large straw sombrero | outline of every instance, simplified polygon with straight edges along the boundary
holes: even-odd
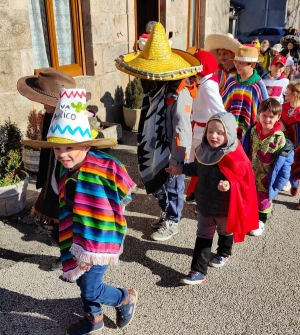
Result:
[[[287,48],[288,43],[292,43],[296,48],[299,48],[300,46],[300,38],[298,36],[292,35],[289,35],[282,37],[280,41],[280,44],[285,48]]]
[[[234,39],[232,34],[209,34],[205,40],[204,49],[212,53],[216,58],[218,57],[217,50],[220,49],[224,49],[229,50],[234,53],[236,53],[238,49],[241,45],[239,41]]]
[[[183,79],[192,76],[201,71],[201,65],[198,59],[187,52],[176,49],[171,49],[163,26],[158,22],[154,27],[143,50],[141,51],[119,56],[115,61],[117,69],[130,75],[144,79],[155,80],[161,80],[165,81]]]
[[[94,139],[93,136],[88,118],[88,112],[86,109],[86,93],[84,89],[61,89],[59,93],[59,99],[54,113],[51,122],[47,136],[47,141],[26,140],[22,140],[22,144],[36,148],[51,148],[68,147],[91,146],[101,149],[114,147],[117,143],[116,140],[111,138],[98,138]]]

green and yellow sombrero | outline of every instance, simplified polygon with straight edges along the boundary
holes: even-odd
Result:
[[[115,61],[117,69],[130,75],[144,79],[169,81],[170,80],[177,80],[196,75],[196,73],[201,71],[201,64],[199,60],[188,52],[176,49],[171,49],[163,26],[158,22],[154,27],[143,50],[119,56]]]

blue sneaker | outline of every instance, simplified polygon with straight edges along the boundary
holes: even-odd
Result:
[[[103,320],[103,312],[101,315],[97,316],[94,317],[89,314],[86,314],[84,318],[79,321],[68,328],[66,334],[69,335],[95,335],[99,334],[98,330],[100,330],[104,327]]]
[[[204,284],[206,281],[205,277],[203,273],[194,271],[190,271],[188,275],[184,278],[180,280],[180,283],[188,285]]]
[[[116,311],[116,325],[120,328],[124,328],[128,325],[129,325],[133,318],[134,317],[135,309],[137,301],[137,293],[134,289],[129,289],[128,291],[128,295],[125,299],[121,306],[115,307]]]
[[[229,260],[229,256],[227,257],[221,256],[216,254],[209,262],[209,265],[213,267],[218,268],[224,266],[227,261]]]

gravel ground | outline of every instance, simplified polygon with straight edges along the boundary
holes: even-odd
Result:
[[[223,269],[209,268],[206,285],[182,286],[178,282],[189,270],[195,237],[196,223],[194,209],[190,204],[185,206],[180,226],[180,233],[167,242],[156,242],[149,239],[152,232],[149,224],[158,218],[159,209],[153,197],[145,194],[140,181],[136,163],[135,133],[123,131],[123,143],[108,152],[119,158],[125,165],[138,187],[133,196],[133,201],[127,207],[128,232],[121,261],[119,266],[111,266],[105,277],[107,283],[120,287],[136,288],[139,295],[135,319],[125,330],[118,330],[115,325],[115,314],[113,308],[104,306],[104,319],[105,327],[101,334],[154,335],[158,334],[237,335],[296,335],[300,334],[299,308],[299,265],[298,261],[299,231],[299,212],[293,209],[298,200],[283,192],[276,199],[273,213],[267,224],[264,235],[256,238],[247,235],[246,242],[234,246],[234,255]],[[31,218],[28,213],[38,194],[32,177],[28,192],[27,207],[25,211],[17,216],[0,221],[0,335],[62,335],[70,323],[79,319],[82,313],[77,285],[59,280],[60,271],[50,271],[50,265],[59,254],[59,250],[49,235],[49,228]]]

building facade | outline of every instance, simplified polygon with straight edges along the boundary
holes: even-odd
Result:
[[[42,110],[42,105],[30,101],[20,95],[16,89],[16,84],[19,77],[36,74],[43,68],[51,66],[74,76],[78,87],[82,87],[91,92],[92,98],[88,103],[98,110],[98,116],[102,121],[115,122],[122,122],[122,93],[125,89],[129,76],[116,70],[113,60],[119,55],[137,50],[137,38],[144,31],[146,23],[151,20],[159,21],[165,26],[167,35],[171,32],[173,39],[172,47],[185,50],[193,46],[202,47],[206,36],[214,32],[227,33],[229,25],[229,0],[93,0],[1,0],[0,5],[1,22],[0,30],[0,124],[9,117],[24,130],[26,126],[28,113],[33,109]]]
[[[238,16],[237,34],[247,33],[252,30],[266,26],[292,27],[300,31],[300,0],[251,0],[253,1],[245,0],[238,0],[238,3],[244,7]],[[233,3],[236,1],[232,1]]]

